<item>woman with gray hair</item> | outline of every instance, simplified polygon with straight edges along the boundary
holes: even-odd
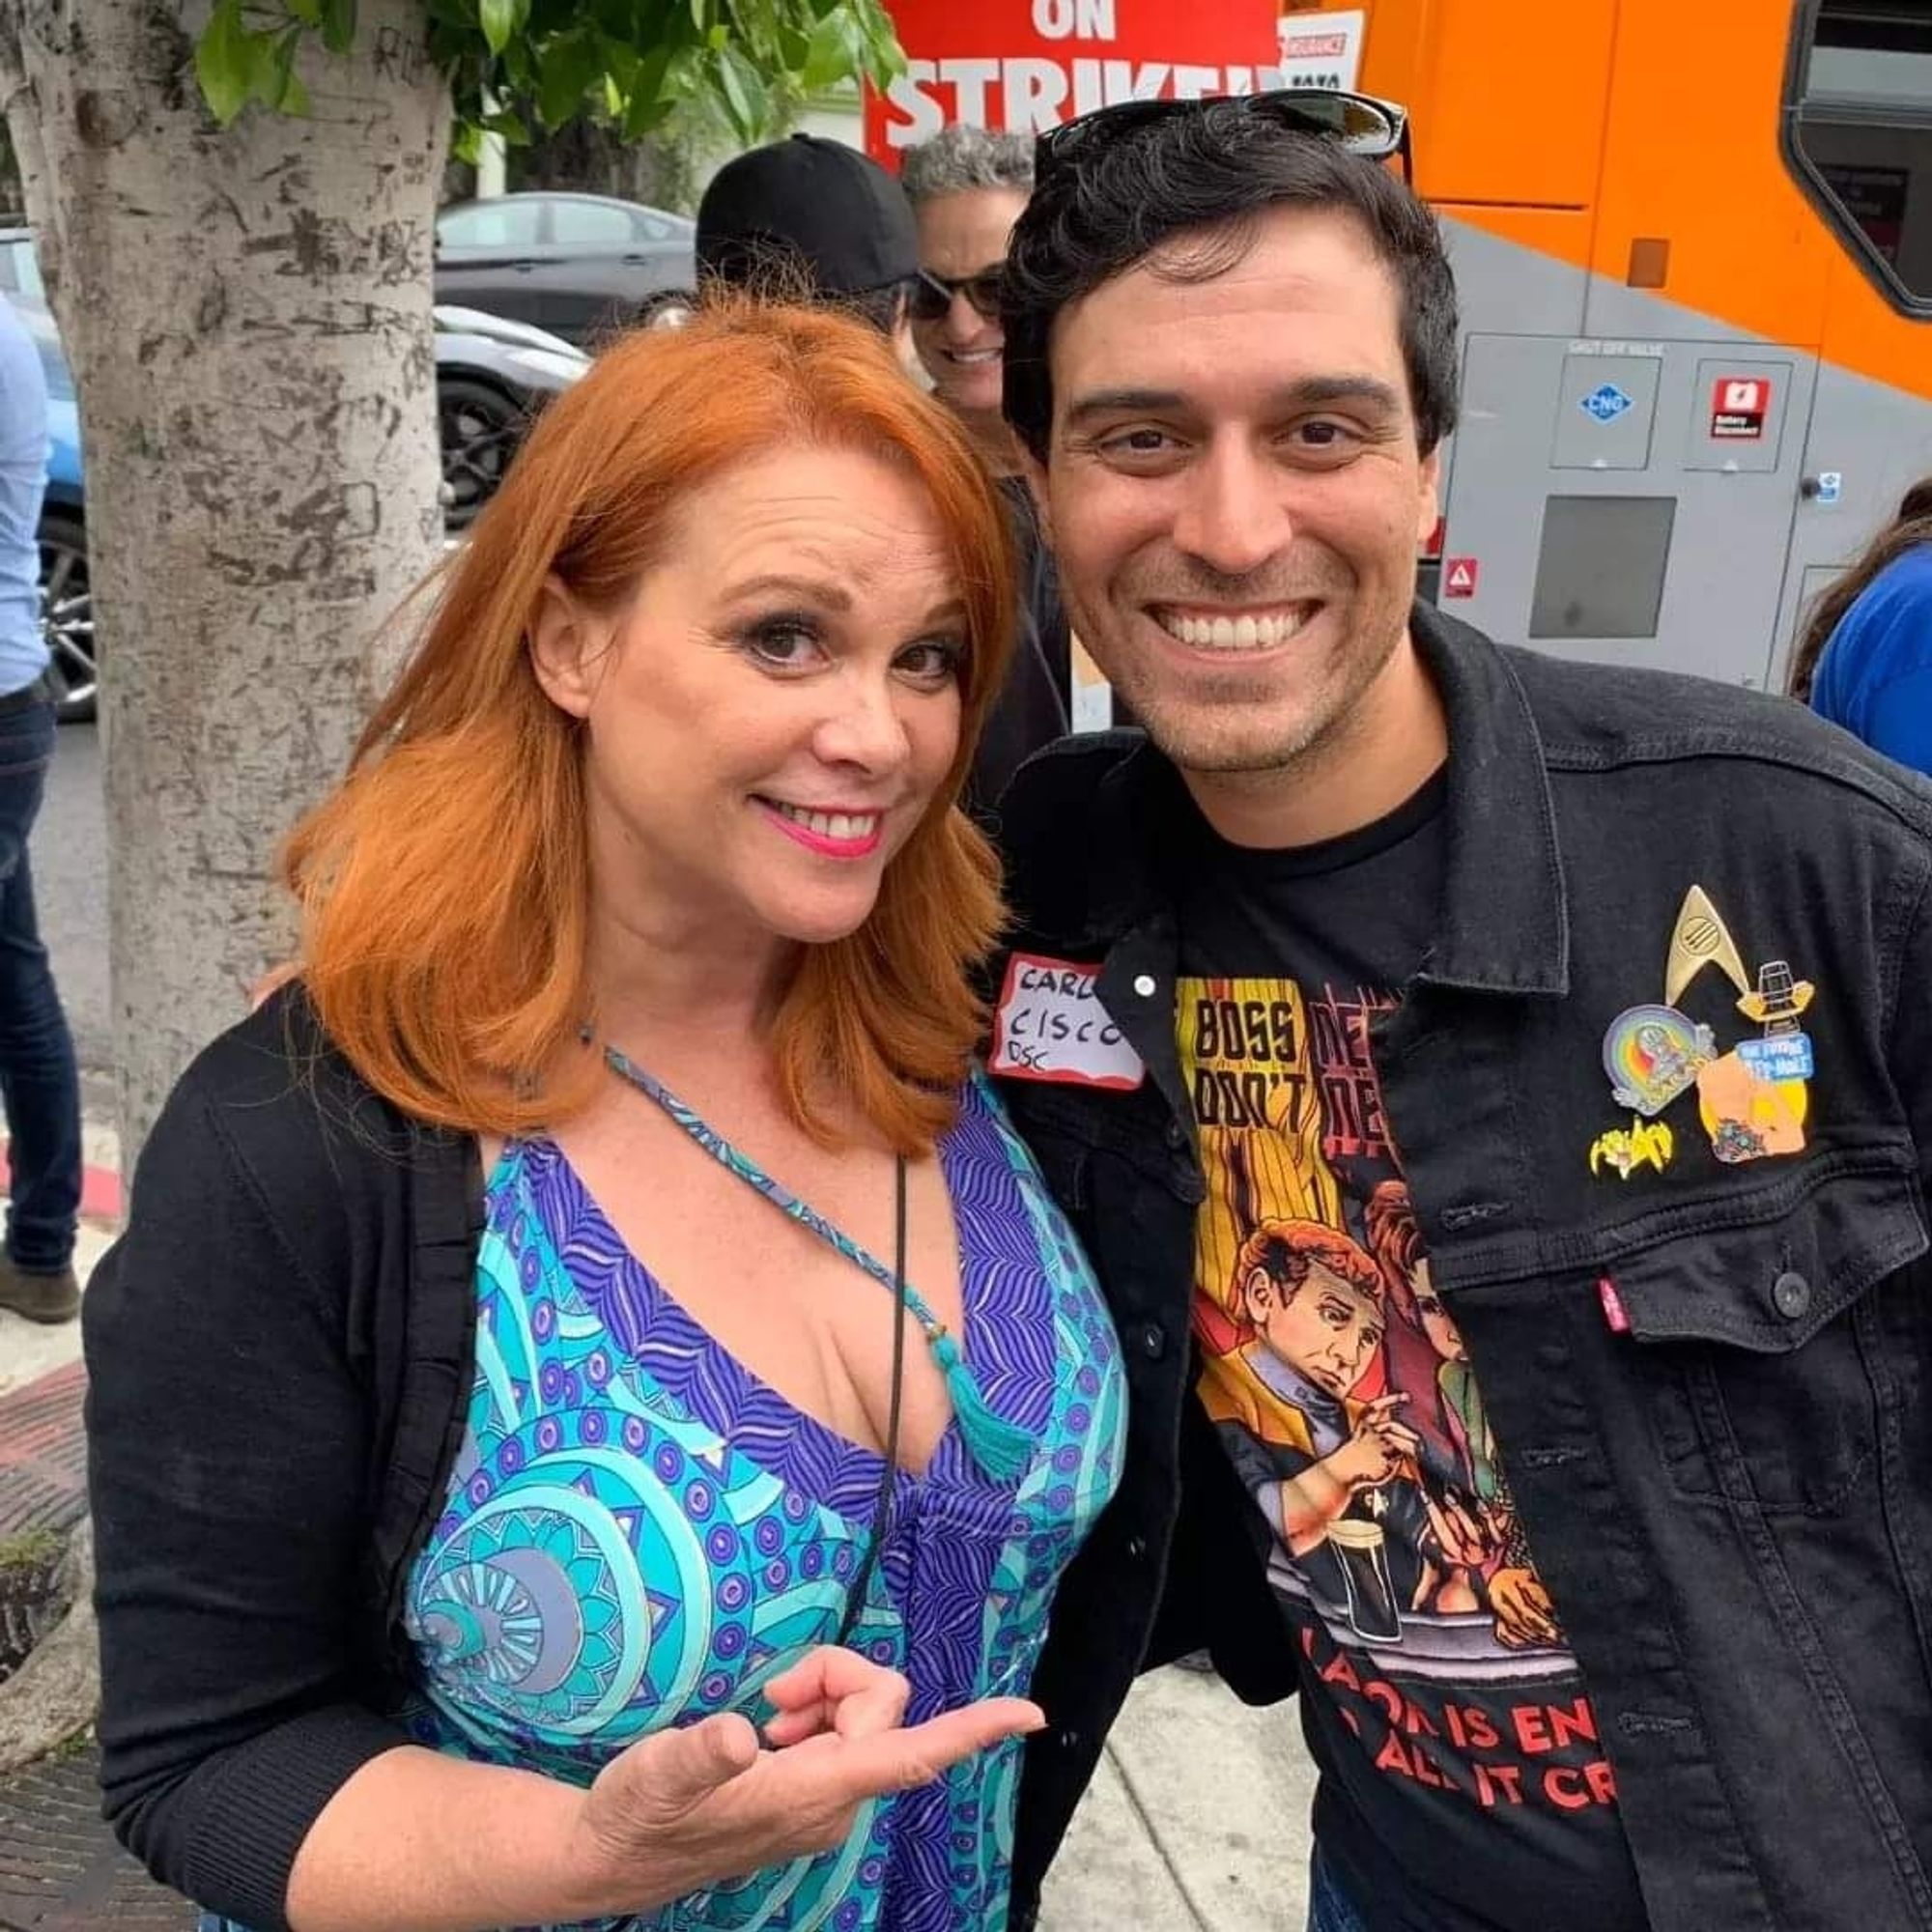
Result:
[[[1039,742],[1064,730],[1070,695],[1069,641],[1056,577],[1019,465],[1018,450],[1002,415],[1004,336],[1000,319],[1000,287],[1009,232],[1032,194],[1034,142],[1026,136],[957,123],[905,153],[900,181],[916,215],[920,267],[909,303],[914,343],[938,397],[959,416],[1011,504],[1021,564],[1020,593],[1031,639],[1023,637],[1013,679],[1026,677],[1030,658],[1039,665],[1052,688],[1037,695],[1031,737]],[[1015,741],[1016,753],[1037,748]]]
[[[906,154],[900,182],[915,208],[921,270],[911,300],[915,343],[938,394],[961,418],[998,474],[1017,469],[1013,442],[1001,415],[1003,336],[999,316],[999,290],[1009,235],[1030,196],[1033,181],[1033,143],[1025,136],[957,123]]]

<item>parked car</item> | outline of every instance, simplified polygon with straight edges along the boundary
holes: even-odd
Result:
[[[581,376],[589,360],[578,348],[530,326],[478,312],[440,304],[435,311],[439,419],[445,527],[454,534],[466,528],[498,485],[536,410]],[[96,708],[97,662],[89,583],[80,442],[72,382],[54,322],[43,298],[29,231],[0,228],[0,287],[36,339],[48,379],[50,445],[47,491],[40,528],[43,620],[55,674],[64,688],[59,708],[64,719],[91,719]]]
[[[581,345],[629,324],[651,297],[667,289],[688,289],[695,285],[695,224],[685,217],[624,200],[588,194],[533,191],[450,205],[437,218],[436,298],[529,323]]]
[[[444,522],[452,533],[466,528],[498,486],[533,416],[550,398],[574,383],[589,367],[589,357],[574,345],[530,325],[452,304],[439,303],[435,309],[439,424],[442,460]]]
[[[50,654],[50,668],[61,689],[59,707],[62,718],[92,718],[96,696],[96,657],[82,496],[82,473],[77,406],[69,368],[49,311],[17,295],[11,299],[39,348],[46,379],[49,449],[46,488],[39,528],[42,624]]]

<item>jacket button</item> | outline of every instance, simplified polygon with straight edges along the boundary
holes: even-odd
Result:
[[[1147,1551],[1146,1540],[1137,1534],[1128,1538],[1124,1547],[1126,1555],[1132,1560],[1139,1561],[1145,1558]]]
[[[1170,1122],[1167,1127],[1165,1136],[1167,1144],[1173,1150],[1179,1151],[1187,1145],[1187,1131],[1177,1122]]]
[[[1062,1729],[1057,1735],[1057,1741],[1063,1749],[1070,1750],[1078,1747],[1082,1741],[1082,1734],[1077,1728],[1067,1727]]]
[[[1144,998],[1151,997],[1155,993],[1157,983],[1152,976],[1144,974],[1137,977],[1132,984],[1136,994]]]
[[[1789,1320],[1798,1320],[1805,1314],[1811,1304],[1812,1291],[1808,1280],[1798,1272],[1787,1270],[1776,1277],[1772,1290],[1773,1301],[1778,1312]]]
[[[1158,1360],[1163,1357],[1167,1347],[1167,1336],[1161,1325],[1155,1322],[1148,1322],[1141,1328],[1140,1341],[1143,1352],[1150,1360]]]

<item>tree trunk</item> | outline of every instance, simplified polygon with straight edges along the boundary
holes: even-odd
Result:
[[[337,60],[307,44],[298,66],[314,102],[307,120],[250,107],[223,131],[198,95],[192,54],[208,0],[0,0],[0,73],[42,260],[80,398],[92,582],[101,657],[113,996],[125,1160],[130,1162],[170,1086],[201,1044],[242,1015],[251,984],[287,949],[291,924],[270,878],[280,835],[340,773],[370,702],[394,662],[384,620],[438,554],[440,537],[431,310],[432,223],[448,126],[447,93],[426,55],[423,0],[360,0],[355,53]]]

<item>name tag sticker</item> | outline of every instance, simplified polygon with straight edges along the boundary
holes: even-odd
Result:
[[[990,1070],[1000,1076],[1122,1091],[1137,1089],[1145,1079],[1146,1067],[1099,1000],[1095,988],[1099,968],[1017,952],[1010,959],[994,1018]]]

